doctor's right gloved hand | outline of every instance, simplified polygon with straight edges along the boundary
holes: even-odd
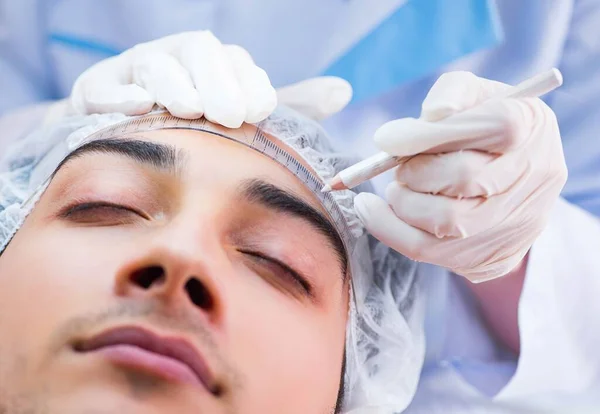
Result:
[[[261,121],[271,114],[279,101],[315,119],[324,118],[342,109],[351,98],[352,90],[347,82],[339,78],[327,77],[310,79],[275,91],[265,71],[258,67],[245,49],[236,45],[224,45],[209,31],[196,31],[173,35],[138,45],[117,56],[101,61],[84,72],[75,82],[71,96],[71,106],[77,112],[85,114],[95,113],[120,112],[129,115],[139,115],[149,112],[155,104],[166,109],[175,116],[188,119],[204,117],[213,122],[232,128],[238,128],[243,122],[254,123]]]
[[[475,282],[484,281],[508,274],[519,265],[546,224],[548,216],[566,181],[567,173],[558,125],[553,111],[539,99],[493,99],[510,87],[504,84],[479,78],[469,72],[454,72],[443,75],[432,88],[424,102],[421,117],[401,119],[384,124],[375,134],[375,142],[381,150],[399,157],[409,156],[396,170],[396,179],[387,186],[386,201],[373,194],[361,193],[355,198],[355,209],[368,230],[381,241],[414,260],[442,266]]]

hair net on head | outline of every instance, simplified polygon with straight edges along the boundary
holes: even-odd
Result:
[[[365,234],[352,205],[355,193],[349,190],[324,194],[312,189],[329,213],[341,213],[344,223],[335,223],[348,250],[352,287],[349,316],[346,333],[346,374],[344,380],[343,412],[389,414],[401,411],[407,406],[415,391],[424,357],[423,312],[416,277],[416,264]],[[66,118],[58,124],[36,131],[12,146],[0,162],[0,255],[23,223],[48,184],[49,178],[61,161],[73,150],[103,134],[109,133],[113,137],[118,137],[120,122],[132,119],[119,113]],[[330,179],[339,171],[354,163],[356,159],[334,151],[321,125],[287,108],[279,107],[271,116],[258,125],[261,130],[277,139],[294,152],[294,158],[305,160],[323,182]]]

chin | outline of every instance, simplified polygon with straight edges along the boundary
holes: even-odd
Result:
[[[150,384],[146,389],[118,389],[114,387],[101,388],[93,387],[70,391],[68,395],[54,398],[49,402],[40,405],[43,409],[40,414],[80,414],[84,413],[97,414],[152,414],[175,413],[180,414],[206,412],[218,414],[221,410],[214,406],[215,404],[209,401],[204,401],[179,390],[158,389],[150,390],[154,385]],[[31,414],[38,414],[34,410]]]

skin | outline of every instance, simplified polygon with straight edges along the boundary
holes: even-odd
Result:
[[[335,407],[342,371],[348,303],[348,285],[331,240],[301,218],[266,207],[239,194],[247,180],[260,179],[290,192],[324,214],[318,201],[293,174],[265,156],[234,142],[198,131],[155,131],[134,139],[174,145],[182,162],[175,170],[144,165],[121,155],[102,153],[85,154],[66,163],[55,176],[45,194],[0,258],[0,414],[160,413],[331,413]],[[156,333],[186,339],[201,352],[221,390],[216,397],[200,386],[183,384],[112,363],[99,355],[76,353],[73,344],[116,326],[142,326]],[[313,291],[310,295],[279,266],[248,253],[248,249],[278,259],[305,276]],[[144,289],[133,275],[145,272],[151,265],[164,269],[164,278]],[[210,306],[199,306],[185,286],[192,279],[205,289],[212,301]],[[134,207],[137,212],[110,207],[74,210],[70,207],[98,201]]]
[[[480,309],[480,312],[491,332],[500,343],[517,356],[520,354],[520,338],[518,316],[519,303],[525,281],[528,255],[519,266],[510,273],[500,278],[478,284],[474,284],[467,281],[464,281],[476,299]]]

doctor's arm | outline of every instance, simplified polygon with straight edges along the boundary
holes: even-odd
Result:
[[[579,337],[572,336],[567,325],[573,324],[573,328],[589,317],[591,321],[600,316],[600,306],[595,305],[600,289],[600,272],[597,268],[596,256],[600,250],[600,219],[561,198],[553,208],[547,225],[522,263],[513,271],[501,278],[478,284],[465,283],[477,299],[482,316],[497,338],[517,355],[528,365],[545,366],[553,365],[547,359],[554,347],[581,348],[583,353],[575,352],[573,368],[581,363],[580,358],[585,355],[588,361],[597,363],[595,367],[600,377],[600,359],[586,353],[597,351],[592,347],[600,338],[600,331],[591,324],[585,328],[581,327],[573,330]],[[558,359],[565,361],[574,356],[571,352]],[[529,375],[521,369],[520,375]]]
[[[529,253],[522,290],[508,293],[507,299],[511,307],[509,312],[513,312],[512,302],[518,297],[518,317],[502,327],[502,290],[494,300],[493,285],[475,287],[474,291],[481,304],[489,301],[486,318],[491,327],[496,319],[497,332],[514,329],[517,320],[517,332],[512,331],[511,335],[518,338],[519,349],[517,370],[507,385],[496,397],[507,401],[542,393],[555,392],[561,395],[580,395],[584,393],[596,393],[600,388],[600,355],[597,350],[600,339],[600,327],[596,322],[600,316],[600,273],[598,269],[597,258],[600,251],[600,219],[561,198],[553,208],[547,225],[532,247]],[[510,288],[511,280],[507,278],[505,287]],[[517,276],[514,285],[518,285],[520,281]]]
[[[600,16],[600,2],[593,0],[575,0],[559,67],[565,78],[565,84],[549,97],[547,102],[556,114],[560,125],[565,158],[569,171],[569,178],[544,230],[532,247],[526,264],[504,278],[478,285],[468,284],[480,304],[481,313],[488,325],[502,342],[519,351],[517,372],[497,398],[508,400],[546,391],[574,395],[583,392],[597,392],[600,385],[600,360],[597,350],[600,339],[600,329],[595,321],[600,317],[600,307],[597,299],[600,295],[600,271],[596,260],[600,251],[600,142],[597,137],[600,126],[600,46],[597,23]]]
[[[548,103],[556,114],[560,125],[565,158],[569,171],[569,178],[562,193],[562,197],[553,210],[547,226],[530,251],[523,288],[518,300],[518,335],[520,346],[518,368],[512,380],[498,397],[507,399],[546,390],[574,394],[586,390],[597,393],[600,386],[600,358],[597,351],[600,340],[600,328],[596,322],[600,316],[600,271],[597,258],[600,251],[600,141],[597,134],[600,129],[600,48],[598,22],[600,15],[600,2],[593,0],[575,0],[559,66],[565,78],[565,84],[548,98]],[[491,285],[487,292],[475,292],[480,302],[493,294]],[[482,285],[475,288],[487,289]]]
[[[516,355],[520,354],[520,340],[518,314],[520,300],[527,272],[530,254],[529,252],[519,265],[512,271],[503,277],[478,284],[468,282],[464,283],[477,300],[480,313],[489,328],[493,333],[495,338]]]
[[[496,398],[509,400],[554,391],[578,395],[600,384],[600,358],[597,354],[600,328],[592,322],[600,316],[597,298],[600,293],[600,273],[594,263],[600,248],[600,223],[597,218],[559,197],[567,177],[560,133],[553,111],[539,99],[501,99],[473,105],[507,86],[462,72],[444,75],[433,88],[423,105],[425,114],[420,120],[400,120],[384,125],[376,134],[375,138],[381,149],[396,155],[420,142],[437,139],[436,153],[416,155],[400,166],[386,193],[387,201],[366,193],[355,199],[357,211],[371,232],[383,241],[413,259],[440,265],[470,280],[465,282],[476,298],[479,311],[487,323],[491,335],[517,354],[517,370]],[[428,122],[432,112],[435,123]]]

